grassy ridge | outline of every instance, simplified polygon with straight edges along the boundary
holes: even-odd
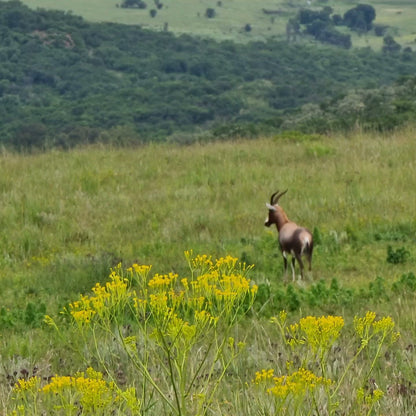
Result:
[[[60,346],[51,341],[42,328],[30,328],[40,323],[44,313],[57,314],[64,305],[108,277],[109,267],[121,261],[127,266],[134,261],[153,265],[155,272],[165,273],[171,270],[187,276],[183,252],[188,249],[218,257],[230,254],[256,265],[251,277],[258,285],[272,286],[272,291],[287,290],[282,278],[282,261],[277,252],[276,232],[265,228],[262,224],[267,213],[264,204],[276,189],[290,188],[281,203],[290,218],[312,229],[319,238],[315,253],[313,277],[305,283],[294,285],[295,290],[307,289],[322,279],[329,283],[334,277],[343,288],[364,289],[379,275],[389,287],[403,275],[416,270],[415,234],[416,226],[414,215],[416,178],[414,130],[407,130],[385,137],[356,134],[350,137],[298,136],[294,138],[273,137],[252,141],[234,141],[184,147],[173,145],[148,145],[131,149],[100,147],[80,148],[67,152],[54,151],[30,156],[2,153],[0,160],[0,213],[2,236],[0,241],[1,267],[0,287],[2,356],[6,367],[36,365],[54,372],[62,369]],[[394,317],[402,334],[400,349],[412,344],[414,330],[414,295],[390,295],[390,303],[385,303],[382,291],[380,296],[344,306],[331,306],[331,313],[349,315],[371,308]],[[393,263],[386,261],[388,247],[408,251],[405,262]],[[300,313],[328,313],[324,302],[323,309],[300,304]],[[259,329],[254,341],[267,357],[263,332]],[[67,371],[77,369],[81,364],[68,358],[65,364]],[[7,389],[0,394],[3,404],[7,396]]]

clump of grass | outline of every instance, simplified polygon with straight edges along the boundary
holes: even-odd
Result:
[[[394,250],[390,244],[387,248],[387,257],[386,259],[388,263],[395,264],[401,264],[405,263],[410,255],[410,252],[404,247],[400,247]]]

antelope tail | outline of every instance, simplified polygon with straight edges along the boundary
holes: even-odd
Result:
[[[309,236],[305,236],[303,239],[302,244],[301,255],[303,255],[306,251],[306,253],[310,253],[311,249],[311,240]]]

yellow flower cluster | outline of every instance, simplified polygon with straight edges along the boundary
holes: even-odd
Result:
[[[176,279],[177,279],[178,275],[173,273],[163,275],[155,274],[153,278],[148,282],[148,286],[152,288],[153,287],[167,287],[172,285]]]
[[[102,373],[96,371],[89,367],[86,372],[88,377],[85,377],[85,372],[80,372],[73,376],[58,376],[52,377],[51,382],[43,387],[42,390],[45,393],[59,393],[63,389],[69,387],[73,387],[77,390],[81,392],[85,392],[93,390],[95,393],[99,393],[101,391],[110,389],[115,387],[113,383],[107,383],[103,378]]]
[[[368,334],[371,328],[371,326],[375,320],[376,316],[375,312],[368,311],[364,317],[363,318],[359,317],[358,316],[354,317],[354,327],[357,334],[362,338],[366,337]]]
[[[203,329],[208,326],[211,326],[216,324],[218,320],[218,317],[215,317],[205,310],[196,310],[195,313],[195,321],[198,327],[202,328]]]
[[[128,289],[128,280],[122,277],[113,270],[110,275],[110,281],[103,286],[98,283],[92,289],[94,295],[90,296],[81,295],[79,301],[76,301],[69,304],[70,312],[75,321],[81,326],[89,324],[96,315],[101,318],[115,316],[119,310],[122,310],[133,294]]]
[[[94,310],[90,309],[83,309],[79,310],[71,310],[71,314],[77,323],[81,324],[88,324],[90,323],[92,318],[95,314],[96,313]]]
[[[227,255],[227,256],[223,258],[217,259],[215,263],[215,267],[220,270],[224,270],[226,272],[230,271],[235,269],[238,259],[229,255]]]
[[[297,396],[304,396],[307,392],[312,392],[321,386],[331,385],[332,381],[323,377],[319,377],[310,371],[303,368],[300,368],[299,370],[287,376],[275,377],[273,380],[274,386],[268,389],[267,392],[279,398],[285,398],[290,394]]]
[[[120,409],[126,406],[126,409],[137,409],[141,403],[137,400],[134,389],[129,389],[123,392],[112,382],[108,382],[103,379],[103,374],[92,369],[88,368],[85,373],[81,371],[73,376],[54,376],[49,383],[40,388],[40,378],[34,377],[27,380],[19,380],[14,387],[14,394],[22,395],[29,390],[34,397],[39,397],[40,402],[47,403],[51,400],[58,407],[66,406],[70,403],[79,403],[80,408],[87,414],[96,414],[97,410],[103,411],[108,408],[110,414],[114,403],[118,402]],[[98,414],[105,414],[101,412]]]
[[[356,316],[354,319],[354,328],[356,332],[360,337],[364,343],[377,334],[381,334],[382,338],[386,338],[389,334],[391,338],[390,341],[395,342],[399,338],[400,334],[394,331],[395,324],[393,320],[390,316],[384,317],[376,321],[376,315],[374,312],[368,311],[364,317],[360,317]]]
[[[384,395],[384,392],[380,389],[376,389],[366,394],[364,388],[360,388],[357,392],[357,399],[358,403],[369,405],[373,405],[379,401],[381,400]]]
[[[134,272],[139,275],[143,276],[147,276],[150,271],[152,266],[148,265],[140,265],[136,263],[134,263],[131,267],[127,269],[127,273],[128,271],[131,275]]]
[[[187,279],[182,279],[182,283],[185,289],[188,290],[188,296],[190,296],[194,299],[204,298],[210,301],[222,302],[224,304],[232,304],[240,298],[249,295],[254,296],[258,289],[256,285],[251,285],[249,279],[238,273],[223,274],[213,266],[213,268],[206,273],[199,276],[196,279],[189,282]]]
[[[166,293],[167,292],[159,292],[161,293],[151,294],[149,296],[149,303],[150,309],[153,314],[157,316],[163,315],[168,312],[169,312],[168,301],[168,297]]]
[[[269,370],[263,369],[262,370],[255,373],[255,378],[252,383],[259,384],[263,382],[272,380],[274,377],[274,370],[272,369],[267,369]]]
[[[40,378],[36,376],[28,379],[19,379],[15,385],[14,387],[15,391],[19,391],[21,392],[28,391],[32,391],[37,388],[40,384]]]
[[[253,382],[258,385],[266,383],[267,384],[272,383],[273,385],[267,389],[267,393],[271,394],[277,398],[284,399],[290,395],[301,397],[305,396],[308,392],[312,392],[322,386],[326,386],[331,385],[332,381],[323,377],[319,377],[310,371],[304,368],[299,368],[298,370],[289,375],[279,376],[281,377],[274,376],[274,372],[272,369],[266,370],[264,369],[257,373]]]
[[[239,270],[250,270],[245,265],[241,266],[236,258],[229,256],[217,260],[213,262],[210,256],[204,255],[192,256],[192,251],[184,252],[192,273],[192,277],[179,279],[177,274],[172,273],[163,275],[155,274],[145,286],[141,284],[133,299],[135,309],[139,315],[151,319],[147,322],[154,324],[172,339],[179,343],[182,336],[185,341],[191,339],[197,334],[201,334],[201,328],[207,329],[216,325],[219,316],[227,319],[235,316],[232,312],[242,307],[247,296],[251,300],[246,304],[251,304],[257,290],[257,286],[251,284],[250,280],[241,274]],[[139,280],[134,275],[137,268],[132,270],[134,281]]]
[[[208,270],[213,267],[213,264],[212,257],[204,254],[205,255],[198,255],[194,257],[193,256],[193,252],[194,251],[190,250],[189,251],[185,251],[185,257],[192,272],[193,273],[202,274],[206,272]]]
[[[134,264],[126,270],[128,278],[124,277],[121,265],[112,270],[109,281],[104,285],[97,283],[92,289],[92,294],[88,296],[81,295],[80,299],[69,304],[68,312],[81,330],[95,327],[97,323],[100,328],[109,327],[110,323],[121,318],[125,315],[133,313],[139,325],[145,323],[149,331],[155,333],[159,331],[157,338],[166,336],[180,344],[182,338],[186,341],[201,333],[201,327],[205,330],[215,327],[219,318],[230,320],[236,319],[238,309],[248,309],[252,304],[258,288],[243,274],[252,268],[240,264],[236,258],[229,256],[212,261],[210,256],[202,255],[191,258],[192,252],[185,252],[188,264],[205,272],[196,274],[192,270],[192,277],[179,279],[177,273],[161,274],[156,273],[152,278],[148,276],[152,266]],[[57,327],[52,318],[45,316],[45,322],[52,326]]]
[[[299,337],[298,333],[301,332],[305,338],[305,340],[314,352],[320,351],[327,351],[338,338],[344,325],[344,318],[337,316],[325,316],[319,317],[309,316],[304,318],[300,319],[299,323],[290,326],[290,331],[294,337],[294,338]]]
[[[92,410],[98,408],[104,408],[114,402],[117,398],[118,390],[112,381],[109,383],[104,380],[102,373],[94,371],[92,368],[88,368],[85,376],[84,372],[77,373],[75,376],[57,376],[53,377],[50,383],[44,386],[41,390],[42,393],[49,394],[53,396],[62,396],[64,393],[76,396],[84,410]]]
[[[255,265],[251,265],[247,266],[246,263],[238,263],[238,258],[236,258],[228,255],[223,258],[217,259],[215,264],[215,268],[221,271],[222,273],[227,274],[232,273],[236,271],[241,275],[245,276],[247,272],[251,270]]]

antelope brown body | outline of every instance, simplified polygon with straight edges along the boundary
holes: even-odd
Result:
[[[304,279],[304,265],[302,260],[302,256],[305,256],[309,265],[309,270],[311,270],[313,247],[313,240],[311,232],[307,229],[299,226],[295,223],[289,220],[282,207],[277,204],[281,196],[287,192],[287,190],[280,193],[277,190],[271,197],[270,204],[266,202],[266,205],[269,210],[269,214],[264,225],[268,227],[275,223],[277,228],[279,237],[279,245],[283,256],[285,277],[287,273],[287,267],[288,255],[292,255],[292,260],[291,264],[293,280],[295,280],[295,259],[297,260],[300,268],[301,278]]]

